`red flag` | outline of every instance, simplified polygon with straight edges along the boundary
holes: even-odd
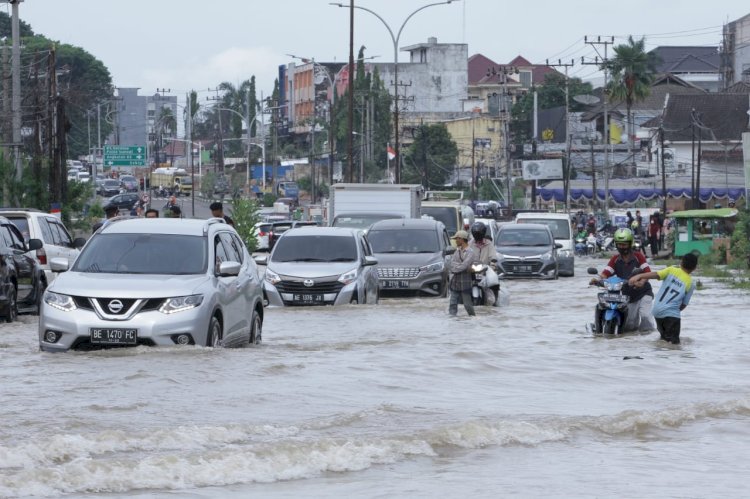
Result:
[[[387,152],[388,160],[392,160],[396,157],[396,153],[394,149],[390,146],[387,146]]]

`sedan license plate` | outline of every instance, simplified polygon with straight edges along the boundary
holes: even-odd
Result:
[[[516,268],[518,272],[531,272],[532,270],[532,266],[530,265],[518,265]]]
[[[623,303],[629,301],[629,297],[628,296],[616,293],[603,293],[602,297],[605,301],[612,302]]]
[[[405,280],[385,280],[380,282],[384,289],[409,289],[409,282]]]
[[[137,344],[137,336],[138,330],[130,328],[90,328],[90,338],[92,344],[111,345],[133,345]]]
[[[325,300],[323,294],[313,294],[302,293],[298,294],[293,294],[293,301],[301,303],[321,303]]]

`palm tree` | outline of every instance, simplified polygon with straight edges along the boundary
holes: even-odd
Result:
[[[626,131],[628,139],[628,154],[631,159],[632,143],[632,116],[631,112],[633,103],[645,99],[650,93],[650,87],[656,73],[657,56],[653,53],[645,51],[645,37],[636,41],[629,35],[628,42],[614,47],[615,56],[603,64],[602,68],[611,71],[611,79],[607,86],[607,90],[612,98],[625,100],[627,111]]]

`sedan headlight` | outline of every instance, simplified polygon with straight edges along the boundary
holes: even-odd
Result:
[[[159,311],[165,314],[170,314],[188,310],[198,307],[203,302],[203,295],[192,295],[170,298],[165,301],[159,309]]]
[[[553,256],[553,254],[551,251],[543,254],[542,254],[540,258],[543,260],[551,260]]]
[[[280,276],[278,274],[267,268],[265,272],[265,275],[264,279],[271,284],[274,285],[282,280]]]
[[[570,250],[566,250],[568,249],[564,250],[558,250],[558,255],[563,258],[568,258],[574,256],[573,252]]]
[[[442,271],[444,268],[444,263],[441,259],[441,261],[430,264],[420,267],[419,266],[419,271],[422,272],[435,272]]]
[[[356,280],[358,273],[358,268],[356,268],[342,274],[337,280],[345,285],[347,285]]]
[[[76,310],[77,308],[72,296],[47,291],[44,296],[45,303],[52,307],[66,312]]]

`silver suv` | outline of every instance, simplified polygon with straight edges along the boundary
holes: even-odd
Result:
[[[456,250],[451,245],[449,236],[443,223],[432,219],[390,219],[374,223],[368,232],[368,238],[372,246],[374,255],[379,262],[377,267],[381,292],[407,292],[445,297],[447,293],[449,274],[449,257]]]
[[[44,296],[39,323],[39,342],[41,350],[50,351],[144,345],[174,345],[235,346],[261,342],[263,315],[262,291],[256,265],[235,230],[221,219],[212,218],[208,220],[131,218],[114,220],[93,235],[70,270],[66,259],[52,259],[52,270],[64,272],[50,286]]]
[[[81,238],[73,239],[61,220],[54,215],[34,209],[16,208],[0,208],[0,215],[6,217],[17,226],[23,236],[24,240],[27,244],[32,239],[40,239],[44,245],[40,248],[29,252],[29,255],[36,259],[44,272],[43,286],[45,287],[54,280],[56,274],[51,271],[49,262],[53,258],[65,258],[71,266],[80,253],[80,249],[85,243],[85,239]]]

